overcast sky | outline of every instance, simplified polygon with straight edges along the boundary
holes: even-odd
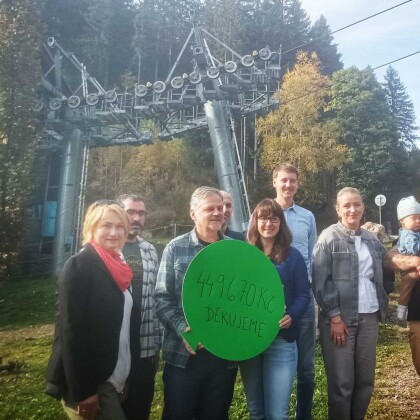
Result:
[[[370,65],[373,68],[420,50],[420,0],[413,0],[394,9],[332,35],[341,55],[345,69],[355,64],[360,70]],[[404,2],[404,0],[380,0],[376,1],[356,0],[301,0],[302,6],[309,16],[313,24],[323,13],[332,31],[336,30],[379,12]],[[420,53],[392,64],[397,71],[414,105],[417,119],[417,125],[420,125]],[[388,66],[375,70],[379,82],[383,82],[383,76]]]

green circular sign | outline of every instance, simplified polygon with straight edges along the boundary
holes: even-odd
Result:
[[[282,282],[272,262],[257,248],[245,242],[236,240],[222,240],[209,245],[197,254],[187,269],[182,290],[182,300],[184,313],[191,331],[182,335],[193,350],[199,343],[216,356],[229,360],[244,360],[258,355],[270,345],[278,333],[280,320],[284,313],[284,298]]]

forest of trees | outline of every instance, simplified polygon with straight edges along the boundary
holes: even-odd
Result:
[[[379,193],[385,194],[390,202],[388,220],[392,219],[396,203],[402,195],[415,193],[419,178],[420,151],[415,147],[416,133],[414,107],[395,68],[389,67],[383,81],[378,81],[372,69],[344,68],[327,20],[322,16],[312,23],[298,0],[1,0],[0,5],[0,232],[0,273],[9,269],[17,259],[25,233],[26,208],[35,184],[37,140],[42,126],[30,109],[40,78],[39,51],[47,36],[54,36],[65,49],[73,52],[106,89],[124,89],[128,81],[148,82],[165,79],[191,29],[189,12],[194,11],[198,23],[242,55],[267,45],[274,50],[281,47],[282,85],[278,93],[281,107],[257,121],[258,153],[252,157],[257,159],[258,173],[248,177],[251,204],[265,196],[273,196],[269,174],[276,163],[286,161],[296,164],[302,173],[299,201],[314,211],[321,222],[330,223],[334,193],[340,186],[351,185],[360,188],[368,205],[368,219],[374,210],[373,197]],[[188,221],[187,205],[192,189],[201,184],[217,185],[209,140],[206,133],[201,133],[166,143],[154,137],[154,144],[136,147],[122,146],[91,149],[86,203],[101,197],[113,197],[122,191],[139,193],[146,198],[150,214],[149,226],[163,225],[171,221]]]

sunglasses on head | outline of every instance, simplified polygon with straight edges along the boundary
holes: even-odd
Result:
[[[100,199],[102,200],[97,200],[97,201],[93,203],[93,208],[104,205],[110,205],[114,204],[124,209],[125,208],[124,204],[120,201],[116,200],[104,199]]]

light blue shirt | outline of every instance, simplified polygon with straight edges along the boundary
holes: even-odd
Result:
[[[283,209],[287,224],[292,234],[292,243],[291,245],[299,250],[303,257],[307,267],[309,280],[312,281],[311,272],[311,263],[313,250],[317,239],[317,234],[315,218],[312,212],[295,204],[290,207],[291,208]]]
[[[399,237],[397,245],[399,253],[407,255],[420,255],[420,232],[410,230],[406,229],[400,229],[399,233]]]
[[[355,236],[354,238],[356,251],[358,255],[359,267],[358,299],[358,313],[373,313],[379,310],[379,304],[377,296],[376,287],[373,281],[374,279],[374,267],[373,260],[366,242],[362,241],[361,236]]]

